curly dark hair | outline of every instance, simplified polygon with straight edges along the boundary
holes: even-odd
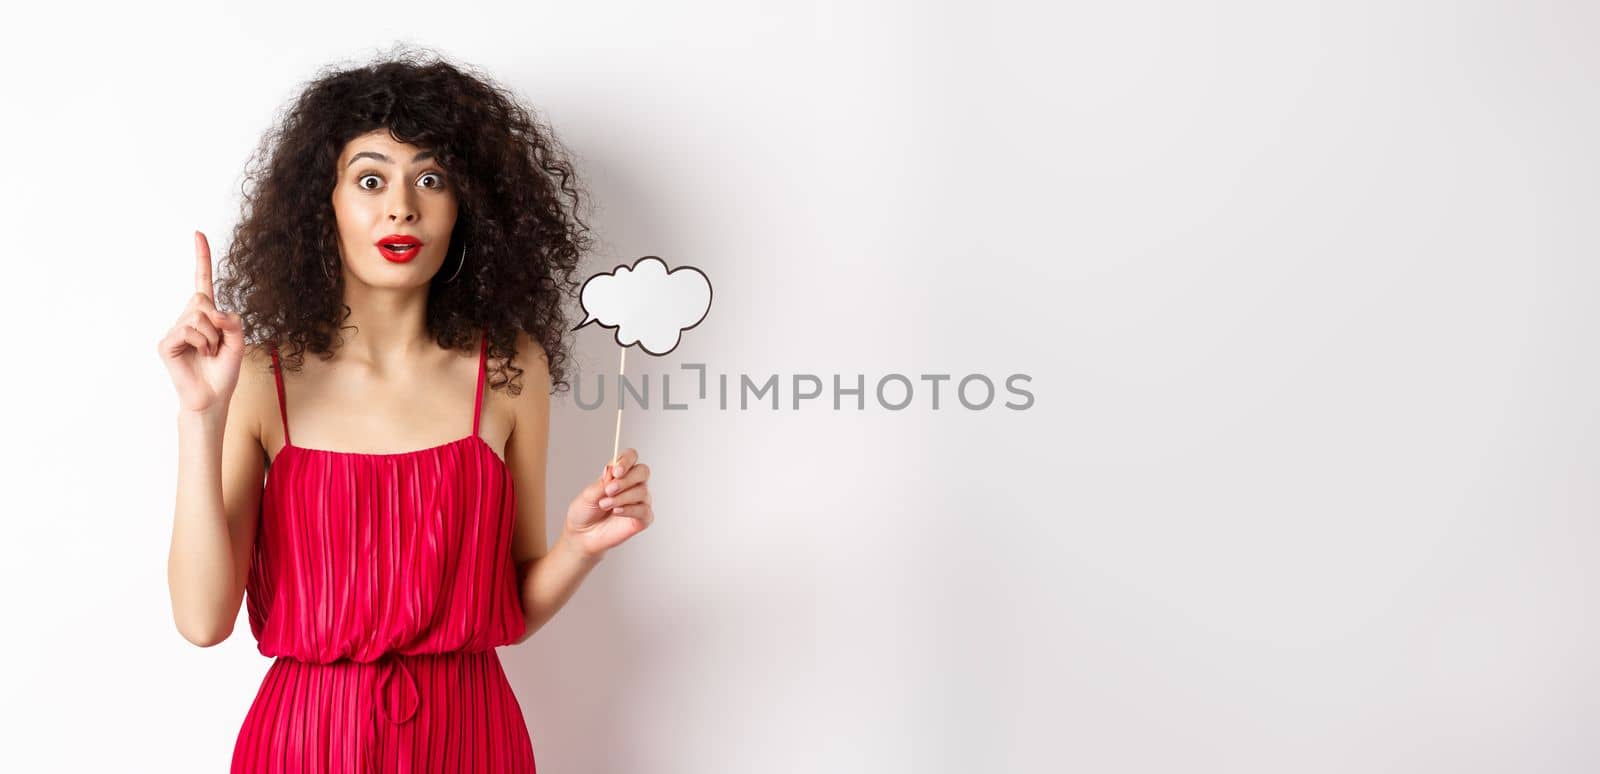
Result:
[[[349,140],[377,129],[387,129],[395,140],[433,150],[457,189],[458,213],[447,255],[456,255],[465,240],[472,258],[453,283],[436,276],[428,292],[428,332],[444,348],[476,351],[482,331],[488,331],[491,358],[505,358],[488,383],[519,395],[522,370],[511,363],[519,331],[525,331],[546,351],[553,392],[571,388],[566,379],[568,318],[562,303],[578,286],[572,275],[593,242],[579,211],[586,199],[566,150],[533,110],[522,105],[514,94],[477,70],[453,63],[437,53],[403,47],[359,67],[325,67],[283,111],[246,166],[240,217],[220,270],[216,295],[241,316],[250,341],[275,341],[283,350],[284,368],[299,369],[306,349],[331,358],[351,310],[343,302],[337,228],[331,200],[340,154]]]

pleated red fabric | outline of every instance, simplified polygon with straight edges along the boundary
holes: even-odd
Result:
[[[268,468],[246,594],[250,626],[262,654],[274,659],[242,724],[234,752],[231,772],[350,774],[379,772],[536,772],[531,741],[518,703],[494,648],[514,642],[526,630],[512,549],[516,504],[513,481],[503,460],[478,436],[487,353],[487,335],[481,344],[471,435],[433,447],[400,453],[355,453],[305,448],[292,445],[278,352],[272,351],[285,444]]]

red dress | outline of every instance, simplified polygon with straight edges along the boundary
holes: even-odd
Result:
[[[494,648],[515,642],[526,629],[511,546],[516,512],[513,482],[504,461],[478,435],[488,338],[481,346],[471,435],[430,448],[387,454],[342,452],[296,447],[289,442],[286,401],[277,350],[272,351],[285,444],[267,471],[247,595],[249,622],[261,654],[274,658],[239,731],[230,769],[233,773],[483,772],[532,774],[536,771],[529,731]]]

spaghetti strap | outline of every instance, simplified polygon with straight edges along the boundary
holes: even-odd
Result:
[[[280,418],[282,423],[284,435],[284,446],[290,445],[290,439],[287,421],[286,400],[278,350],[275,344],[270,344],[270,348],[276,384],[277,395],[280,411]]]
[[[481,410],[486,370],[486,356],[488,340],[488,333],[485,329],[480,346],[480,354],[474,410],[472,436],[477,436],[479,432],[479,422]]]

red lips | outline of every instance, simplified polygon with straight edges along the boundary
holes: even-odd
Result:
[[[392,262],[402,263],[410,260],[419,253],[423,243],[415,237],[397,234],[393,234],[382,238],[375,243],[380,253],[388,260]]]

